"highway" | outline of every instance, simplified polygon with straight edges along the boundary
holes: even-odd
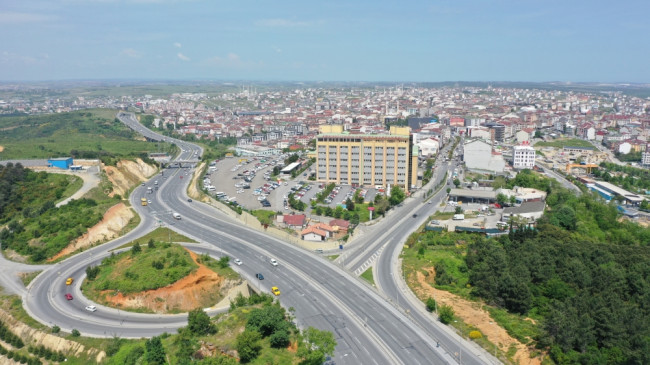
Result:
[[[183,169],[167,169],[163,180],[150,205],[143,207],[137,203],[145,193],[143,187],[135,188],[130,197],[133,206],[142,217],[140,225],[124,237],[84,252],[53,266],[33,281],[24,299],[26,310],[37,320],[50,325],[58,325],[65,330],[78,329],[83,335],[100,336],[140,337],[175,331],[178,327],[186,325],[186,315],[158,315],[131,313],[103,307],[92,313],[83,309],[90,303],[79,291],[79,283],[84,279],[86,266],[98,263],[112,249],[143,235],[157,224],[162,224],[199,242],[190,248],[198,252],[206,252],[216,257],[226,254],[243,261],[243,265],[233,267],[255,287],[267,293],[272,284],[281,288],[280,301],[285,308],[294,307],[297,325],[301,328],[311,326],[333,332],[338,344],[334,358],[337,364],[429,364],[456,363],[460,360],[453,349],[468,346],[464,341],[445,343],[446,337],[433,335],[425,322],[418,323],[392,302],[327,260],[247,227],[209,206],[199,202],[188,202],[185,192],[192,173]],[[189,160],[200,149],[192,144],[157,135],[138,124],[132,114],[120,113],[119,118],[127,125],[151,139],[176,143],[182,151],[178,159]],[[70,276],[76,279],[70,291],[76,299],[67,302],[63,295],[67,290],[64,280]],[[486,362],[462,349],[462,363],[479,364]],[[263,272],[265,281],[254,279],[255,272]],[[270,258],[276,258],[280,264],[276,268],[269,264]],[[181,214],[181,220],[172,219],[171,211]]]

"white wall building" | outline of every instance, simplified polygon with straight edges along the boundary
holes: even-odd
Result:
[[[417,144],[421,156],[424,156],[428,157],[437,154],[439,149],[439,141],[436,139],[432,138],[428,138],[426,139],[420,140]]]
[[[518,146],[514,146],[512,154],[513,158],[513,169],[532,169],[535,165],[535,160],[536,154],[534,149],[527,141]]]
[[[493,153],[491,144],[480,139],[474,139],[466,143],[463,147],[464,154],[463,157],[466,167],[471,170],[480,171],[484,171],[492,173],[503,173],[505,166],[505,161],[500,153]]]

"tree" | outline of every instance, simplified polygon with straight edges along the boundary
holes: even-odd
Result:
[[[246,325],[246,329],[258,332],[264,337],[266,337],[274,333],[275,331],[286,328],[285,316],[285,312],[283,308],[276,305],[266,306],[260,309],[254,309],[250,312],[248,321]]]
[[[269,342],[271,346],[271,347],[278,348],[286,348],[289,344],[290,342],[289,333],[286,329],[282,329],[280,330],[276,330],[269,338]]]
[[[151,238],[150,240],[149,238],[148,244],[148,248],[150,249],[154,249],[156,247],[153,238]]]
[[[406,195],[402,189],[399,186],[395,185],[391,188],[391,192],[389,200],[391,206],[397,205],[403,201],[406,197]]]
[[[141,252],[142,249],[139,243],[140,242],[136,242],[132,247],[131,251],[132,255],[135,255]]]
[[[455,209],[455,214],[462,214],[463,212],[463,211],[462,207],[458,206],[456,206]]]
[[[261,343],[260,345],[261,335],[257,331],[251,330],[246,330],[236,337],[236,348],[238,352],[241,363],[247,363],[256,358],[259,354],[262,348]]]
[[[325,361],[325,357],[332,355],[337,344],[332,333],[327,331],[322,331],[309,326],[303,333],[303,341],[301,341],[298,351],[298,355],[303,359],[299,364],[310,365],[320,365]]]
[[[454,319],[455,313],[452,307],[448,305],[444,305],[439,307],[439,316],[440,320],[443,324],[447,324],[451,323]]]
[[[211,334],[215,334],[217,331],[217,327],[211,322],[210,318],[206,312],[201,308],[197,308],[189,312],[188,317],[188,329],[194,334],[201,336]]]
[[[503,207],[508,199],[508,198],[505,194],[501,193],[498,193],[496,197],[497,203]]]
[[[453,183],[456,187],[457,189],[461,184],[461,183],[459,179],[458,178],[454,178],[453,181]]]
[[[218,266],[223,269],[228,267],[229,265],[229,260],[230,260],[229,256],[222,256],[218,261]]]
[[[96,278],[100,270],[100,267],[98,266],[93,266],[95,267],[88,266],[86,269],[87,278],[92,281],[93,280]]]
[[[574,209],[567,205],[563,205],[563,206],[559,208],[554,216],[556,222],[559,226],[568,230],[575,230],[577,223],[577,219],[576,214]]]
[[[145,345],[146,351],[145,357],[149,365],[160,365],[166,363],[165,355],[165,351],[161,341],[160,336],[156,336],[146,341]]]
[[[349,211],[354,211],[355,205],[353,201],[349,198],[348,198],[345,203],[346,205],[346,209]]]
[[[434,312],[436,308],[436,302],[433,298],[429,297],[426,302],[426,307],[427,311],[432,312]]]

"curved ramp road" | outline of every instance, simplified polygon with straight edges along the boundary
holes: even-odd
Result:
[[[418,323],[373,290],[327,260],[242,225],[211,207],[199,202],[188,202],[185,193],[191,174],[182,169],[167,169],[164,180],[157,176],[160,188],[152,198],[152,204],[143,207],[137,203],[145,193],[143,187],[136,188],[131,195],[132,204],[142,218],[141,225],[124,237],[84,252],[53,266],[33,281],[24,297],[25,307],[33,317],[46,324],[57,325],[66,330],[76,328],[85,335],[98,336],[143,337],[172,331],[186,324],[186,315],[157,315],[130,313],[99,306],[96,312],[85,311],[85,306],[91,304],[78,289],[87,266],[98,262],[113,249],[144,234],[158,224],[162,224],[199,242],[188,246],[192,250],[218,257],[225,254],[243,261],[241,266],[233,265],[257,289],[268,293],[271,286],[278,286],[283,293],[278,297],[283,306],[295,308],[296,323],[302,328],[312,326],[333,332],[338,343],[334,358],[337,364],[442,364],[459,362],[450,345],[438,347],[436,341],[447,340],[434,338],[429,332],[426,324]],[[121,113],[117,116],[127,125],[152,139],[164,138],[140,126],[131,114]],[[179,160],[190,160],[198,147],[186,142],[171,139],[182,151]],[[468,351],[462,355],[462,363],[480,364],[485,362]],[[65,279],[70,276],[76,278],[72,286],[65,286]],[[264,273],[265,280],[259,281],[253,277],[256,272]],[[272,257],[278,260],[279,266],[272,266],[269,262]],[[67,302],[64,293],[71,293],[75,299]],[[173,219],[172,212],[180,213],[181,220]]]

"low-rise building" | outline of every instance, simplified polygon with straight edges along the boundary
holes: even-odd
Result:
[[[530,169],[534,168],[535,164],[536,153],[533,147],[527,142],[523,142],[521,145],[513,147],[512,155],[513,157],[513,169]]]

